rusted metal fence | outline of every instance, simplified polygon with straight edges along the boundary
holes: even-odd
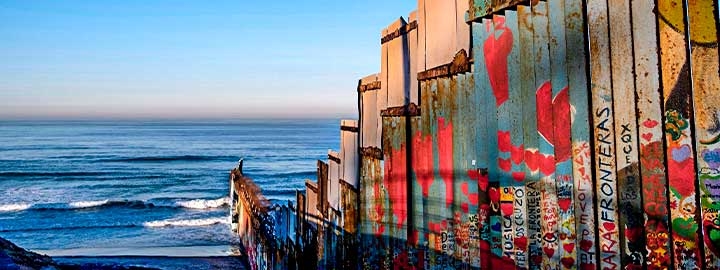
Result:
[[[381,30],[381,72],[361,79],[357,87],[360,121],[342,121],[341,152],[330,152],[327,163],[319,162],[318,184],[308,182],[305,194],[298,192],[297,213],[293,254],[318,268],[411,269],[481,268],[499,269],[720,269],[720,62],[718,50],[718,1],[708,0],[552,0],[544,1],[418,0],[418,10]],[[275,240],[273,247],[283,246]]]

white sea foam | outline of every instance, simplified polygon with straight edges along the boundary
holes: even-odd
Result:
[[[5,212],[22,211],[28,209],[33,206],[31,204],[21,203],[13,203],[15,204],[10,204],[0,205],[0,212]]]
[[[69,207],[78,209],[83,208],[87,208],[100,206],[108,203],[110,201],[106,200],[101,200],[97,201],[86,201],[74,202],[68,203]]]
[[[149,227],[165,227],[169,226],[188,227],[195,227],[208,226],[218,224],[229,224],[229,221],[227,217],[217,217],[215,218],[195,219],[179,220],[175,220],[171,219],[155,221],[148,222],[144,222],[142,226]]]
[[[229,205],[229,197],[223,197],[217,199],[209,200],[201,199],[197,199],[186,201],[180,201],[176,202],[176,206],[177,205],[184,208],[195,209],[205,209],[218,208],[223,207]]]

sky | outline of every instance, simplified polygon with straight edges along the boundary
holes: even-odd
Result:
[[[380,71],[380,31],[401,16],[405,18],[418,5],[416,0],[383,1],[379,0],[348,1],[326,0],[294,1],[281,0],[271,1],[130,0],[114,1],[82,0],[2,0],[0,4],[0,119],[131,119],[240,118],[357,117],[357,79]]]

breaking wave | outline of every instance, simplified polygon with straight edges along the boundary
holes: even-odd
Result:
[[[210,209],[221,208],[229,206],[229,197],[223,197],[215,199],[170,199],[142,201],[138,200],[119,200],[117,201],[109,200],[82,201],[66,203],[40,203],[36,204],[22,203],[16,203],[0,205],[0,212],[10,212],[31,210],[38,211],[45,211],[54,210],[58,211],[69,210],[92,209],[118,207],[122,207],[138,209],[149,208],[171,208],[202,209]]]
[[[229,224],[229,217],[214,217],[216,218],[192,219],[186,219],[182,220],[172,219],[144,222],[142,226],[149,227],[195,227],[208,226],[218,224]]]

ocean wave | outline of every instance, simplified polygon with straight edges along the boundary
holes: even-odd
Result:
[[[313,170],[314,171],[298,171],[292,172],[270,173],[262,173],[264,172],[257,173],[247,172],[247,176],[251,178],[288,178],[312,178],[317,175],[317,171]]]
[[[108,175],[108,172],[51,172],[43,171],[37,172],[23,171],[18,172],[0,172],[0,176],[5,177],[71,177],[94,176],[99,176]]]
[[[16,203],[0,205],[0,212],[10,212],[31,210],[38,211],[64,211],[89,209],[121,207],[137,209],[152,208],[182,208],[199,210],[204,209],[212,209],[226,207],[229,205],[229,197],[223,197],[215,199],[171,199],[142,201],[138,200],[105,200],[83,201],[64,203],[40,203],[36,204],[22,203]]]
[[[85,225],[62,227],[57,227],[35,228],[30,228],[8,229],[0,229],[0,232],[4,233],[13,232],[27,232],[46,231],[69,230],[76,230],[99,229],[109,229],[124,228],[128,228],[141,227],[134,224],[127,224],[125,225]]]
[[[177,220],[179,219],[170,219],[154,221],[146,222],[143,223],[143,226],[152,228],[159,227],[197,227],[208,226],[218,224],[229,224],[229,217],[216,217],[214,218],[192,219]]]
[[[214,200],[197,199],[186,201],[179,201],[174,204],[184,208],[193,209],[206,209],[219,208],[229,206],[229,197],[222,197],[224,198],[212,199]]]
[[[215,156],[193,155],[180,155],[176,156],[151,156],[137,157],[123,158],[101,159],[96,160],[102,162],[161,162],[184,161],[204,161],[227,160],[233,160],[238,157],[226,156]]]
[[[22,211],[28,209],[32,206],[31,204],[17,203],[15,204],[10,204],[0,205],[0,212],[7,212]]]

